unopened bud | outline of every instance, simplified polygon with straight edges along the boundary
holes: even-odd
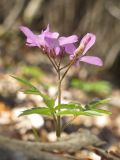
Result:
[[[87,33],[83,38],[80,43],[79,47],[76,49],[75,54],[76,58],[84,52],[84,50],[89,42],[91,41],[91,34],[89,33]]]
[[[86,48],[86,45],[90,42],[91,38],[91,35],[89,33],[82,39],[81,44],[83,44]]]
[[[75,50],[75,56],[76,58],[83,53],[85,46],[82,44],[78,45],[80,46]]]

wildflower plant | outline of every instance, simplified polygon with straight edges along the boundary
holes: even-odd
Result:
[[[56,134],[57,137],[60,137],[62,129],[61,118],[61,116],[69,115],[73,115],[75,117],[80,115],[91,116],[100,116],[104,114],[110,114],[110,112],[109,111],[97,108],[98,104],[103,104],[109,102],[106,99],[93,101],[85,105],[82,104],[78,102],[73,103],[63,104],[61,101],[61,96],[62,92],[61,88],[62,82],[68,72],[72,66],[79,66],[80,63],[83,62],[94,65],[98,66],[102,66],[103,64],[102,60],[100,58],[93,56],[88,56],[86,55],[88,51],[94,44],[96,40],[96,36],[92,33],[88,33],[82,38],[80,43],[77,35],[73,35],[68,37],[61,37],[60,38],[59,33],[50,31],[49,25],[48,24],[47,28],[38,35],[34,34],[30,29],[24,26],[21,26],[20,29],[24,34],[26,37],[26,45],[30,47],[38,47],[43,54],[49,59],[55,70],[57,74],[58,78],[58,91],[57,98],[58,102],[56,106],[55,103],[56,99],[53,98],[48,96],[43,93],[32,84],[28,81],[15,76],[11,76],[28,87],[29,88],[23,92],[26,94],[30,94],[39,95],[42,97],[46,107],[37,107],[26,110],[21,113],[20,116],[32,114],[39,114],[47,116],[51,116],[53,118],[55,126]],[[69,57],[69,62],[65,65],[62,64],[62,59],[67,56]]]

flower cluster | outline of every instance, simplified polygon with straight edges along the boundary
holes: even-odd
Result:
[[[52,57],[56,57],[65,56],[66,54],[69,55],[71,61],[73,61],[73,59],[76,64],[79,64],[81,61],[84,62],[95,65],[102,66],[103,64],[101,59],[97,57],[93,56],[86,56],[87,51],[93,46],[96,40],[96,36],[95,35],[91,33],[87,33],[81,40],[82,41],[78,42],[78,37],[77,35],[73,35],[68,37],[60,37],[58,32],[50,32],[49,24],[46,29],[47,30],[42,31],[41,34],[37,35],[33,33],[30,29],[24,26],[21,26],[20,29],[25,35],[27,37],[26,41],[26,45],[30,46],[31,47],[38,47],[45,53]],[[77,43],[80,43],[78,47],[76,47]]]

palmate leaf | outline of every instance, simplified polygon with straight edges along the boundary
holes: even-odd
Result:
[[[39,114],[44,115],[51,116],[51,112],[49,108],[41,107],[35,107],[37,108],[33,108],[26,110],[24,110],[19,116],[27,115],[34,114]]]
[[[26,94],[29,94],[40,95],[43,99],[44,102],[47,106],[48,107],[52,109],[54,107],[55,101],[55,100],[47,95],[46,95],[42,93],[33,85],[28,81],[25,79],[20,78],[15,76],[10,76],[12,77],[21,83],[28,87],[30,89],[24,90],[26,91],[22,91]]]

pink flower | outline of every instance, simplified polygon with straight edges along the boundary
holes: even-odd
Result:
[[[33,33],[30,29],[24,26],[21,26],[20,29],[23,32],[27,39],[26,40],[26,45],[30,47],[36,47],[36,46],[42,49],[43,52],[48,54],[53,57],[61,55],[61,54],[65,55],[66,53],[69,54],[71,61],[74,57],[77,65],[78,64],[82,61],[83,62],[84,62],[95,65],[102,66],[103,64],[102,60],[100,58],[93,56],[86,56],[87,51],[93,46],[96,40],[96,36],[95,35],[91,33],[87,33],[82,39],[78,48],[76,48],[75,43],[78,42],[78,37],[75,35],[74,35],[67,37],[59,37],[59,33],[57,32],[50,32],[49,24],[46,29],[47,30],[42,31],[41,34],[37,35]],[[63,53],[64,50],[64,54]]]
[[[30,47],[36,47],[36,46],[40,48],[44,51],[45,51],[52,56],[54,55],[55,56],[61,55],[62,51],[62,46],[64,46],[64,44],[69,47],[69,44],[75,43],[78,39],[78,37],[74,35],[69,37],[60,37],[59,39],[59,33],[55,32],[50,32],[49,25],[48,25],[46,29],[47,30],[42,31],[40,35],[37,35],[33,33],[30,29],[24,26],[21,26],[20,29],[25,35],[27,39],[26,40],[26,45]]]
[[[91,33],[87,33],[82,39],[78,48],[76,48],[72,43],[71,48],[69,46],[69,51],[68,49],[67,53],[70,54],[70,59],[73,59],[76,55],[76,64],[78,65],[81,61],[84,62],[95,65],[102,66],[103,64],[102,60],[98,57],[92,56],[86,56],[87,51],[93,46],[96,40],[96,36],[95,35]],[[65,47],[66,49],[66,46]]]

